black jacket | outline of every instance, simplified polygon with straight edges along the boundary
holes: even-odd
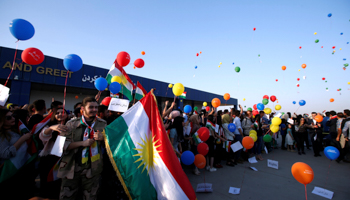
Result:
[[[333,119],[332,119],[326,122],[326,126],[329,126],[330,128],[329,133],[330,133],[332,138],[335,139],[337,136],[337,129],[336,124],[337,126],[337,120],[339,119],[335,118]]]

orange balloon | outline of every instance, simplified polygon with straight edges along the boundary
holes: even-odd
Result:
[[[334,102],[334,99],[332,98],[331,97],[330,102]]]
[[[282,66],[282,70],[286,70],[286,66]]]
[[[80,97],[76,96],[75,95],[75,99],[78,99]]]
[[[218,107],[220,106],[221,102],[218,98],[214,98],[211,103],[213,107],[217,108]]]
[[[247,136],[243,138],[242,143],[243,147],[247,149],[251,149],[254,145],[254,141],[253,138],[252,138],[248,136]]]
[[[142,51],[141,54],[144,55],[145,55],[145,51]]]
[[[224,97],[225,100],[229,100],[230,98],[230,94],[229,93],[225,93],[223,97]]]
[[[323,116],[318,114],[318,115],[315,116],[315,120],[320,123],[323,121]]]
[[[206,166],[206,161],[205,157],[201,154],[197,154],[195,157],[194,163],[197,168],[202,169]]]
[[[297,181],[304,185],[308,184],[312,182],[314,177],[314,173],[311,167],[308,165],[302,162],[296,162],[298,163],[294,163],[291,169],[292,174]]]
[[[135,65],[133,68],[136,69]]]
[[[301,66],[304,70],[306,68],[306,64],[302,64]]]

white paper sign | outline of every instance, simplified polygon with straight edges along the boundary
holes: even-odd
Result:
[[[293,125],[294,125],[294,120],[290,119],[289,118],[287,122]]]
[[[282,114],[278,112],[273,116],[275,117],[279,117],[279,119],[282,115]]]
[[[332,199],[334,192],[318,187],[314,187],[314,191],[313,189],[312,193],[329,199]]]
[[[190,125],[186,127],[186,130],[185,135],[190,135],[191,130],[191,126]]]
[[[215,132],[218,133],[219,133],[219,125],[217,123],[215,126]]]
[[[230,187],[229,189],[229,193],[234,194],[240,194],[240,188]]]
[[[239,150],[243,148],[243,147],[239,141],[236,142],[231,145],[231,148],[233,152],[237,152]]]
[[[267,155],[268,153],[268,151],[265,145],[264,149],[266,153]]]
[[[7,87],[1,84],[0,85],[0,105],[3,106],[5,105],[9,96],[9,91],[11,90]]]
[[[267,166],[271,168],[278,169],[278,161],[267,159]]]
[[[114,111],[117,112],[126,112],[129,106],[129,100],[122,99],[116,98],[112,98],[109,105],[108,110]]]
[[[212,185],[211,183],[201,183],[197,185],[197,187],[196,192],[213,192]]]
[[[249,163],[257,163],[259,161],[257,161],[255,156],[252,157],[248,159]]]
[[[55,155],[59,157],[61,157],[63,152],[63,148],[66,138],[66,137],[58,135],[55,142],[50,154]]]
[[[250,167],[252,170],[257,171],[259,171],[254,167]]]

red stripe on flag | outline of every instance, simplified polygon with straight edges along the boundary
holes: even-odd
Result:
[[[151,90],[144,98],[140,100],[149,119],[150,128],[152,132],[152,136],[155,137],[155,141],[159,140],[156,145],[161,145],[157,149],[161,158],[176,181],[190,200],[195,200],[196,196],[192,186],[183,170],[173,149],[172,145],[164,127],[156,102],[155,97]]]
[[[139,82],[138,80],[137,82],[137,87],[141,89],[141,90],[144,94],[145,96],[147,93],[147,92]]]
[[[114,63],[115,65],[115,66],[124,76],[128,81],[131,85],[132,84],[134,90],[136,88],[132,81],[128,75],[124,70],[123,67],[119,66],[119,63],[118,65],[117,61],[116,59]]]

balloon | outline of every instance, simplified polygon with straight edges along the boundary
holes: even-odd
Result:
[[[264,110],[264,104],[260,103],[257,104],[257,109],[260,110]]]
[[[260,54],[258,54],[258,57],[260,57]]]
[[[142,68],[144,65],[144,60],[139,58],[140,59],[136,59],[134,62],[134,66],[136,66],[138,68]]]
[[[316,38],[315,43],[318,43],[320,41],[317,39]]]
[[[223,97],[224,97],[225,100],[229,100],[230,98],[230,94],[229,93],[225,93]]]
[[[256,134],[258,133],[254,130],[250,130],[249,135],[252,134],[258,135]]]
[[[197,154],[195,157],[194,162],[195,166],[200,169],[203,169],[206,165],[206,161],[205,157],[201,154]]]
[[[110,84],[109,89],[110,90],[112,94],[116,94],[119,93],[120,89],[121,89],[121,85],[117,82],[114,82]]]
[[[254,141],[253,138],[252,138],[248,136],[247,136],[242,139],[242,143],[243,147],[247,149],[251,149],[254,145]]]
[[[311,167],[308,165],[302,162],[297,162],[295,163],[294,163],[291,169],[292,174],[295,179],[302,184],[306,185],[312,182],[314,177],[314,173]]]
[[[263,98],[264,99],[269,99],[269,96],[268,95],[264,95]]]
[[[197,105],[195,108],[194,106],[194,111],[197,111],[198,109]]]
[[[169,84],[168,87],[171,88],[173,87],[173,84]]]
[[[173,86],[172,90],[175,96],[179,96],[183,93],[185,89],[183,85],[181,83],[177,83]]]
[[[320,47],[323,48],[323,46]]]
[[[317,32],[315,32],[314,35],[317,35]]]
[[[206,106],[205,110],[208,112],[210,109],[210,107],[208,106]]]
[[[141,51],[141,54],[144,55],[145,55],[145,51]]]
[[[237,66],[236,68],[235,66],[235,70],[238,74],[240,71],[240,67]]]
[[[110,100],[111,102],[111,97],[105,97],[102,101],[101,103],[106,106],[109,106]]]
[[[276,82],[278,82],[278,79],[276,79]]]
[[[207,106],[207,102],[203,102],[203,106]]]
[[[243,98],[243,102],[244,101],[247,99]]]
[[[11,33],[16,39],[24,41],[25,40],[27,40],[33,37],[35,32],[35,30],[32,24],[29,22],[23,19],[15,19],[11,21],[9,27]]]
[[[121,83],[122,81],[120,77],[118,76],[113,76],[111,80],[111,83],[116,82]]]
[[[251,137],[255,143],[257,140],[257,135],[255,134],[250,134],[249,137]]]
[[[118,53],[117,58],[117,62],[119,66],[123,67],[128,65],[130,61],[130,56],[127,52],[123,51],[122,51]]]
[[[295,86],[299,87],[301,85],[298,84]]]
[[[257,29],[254,27],[253,30],[254,31]]]
[[[252,109],[253,108],[249,107],[248,106],[247,111],[252,111]]]
[[[42,63],[44,59],[44,55],[39,49],[35,48],[27,48],[22,52],[21,57],[23,61],[24,62],[31,65],[38,65]]]
[[[293,104],[296,104],[296,101],[293,101]]]
[[[303,48],[301,47],[300,45],[299,49]]]
[[[200,55],[202,53],[200,50]]]
[[[271,135],[267,134],[263,136],[263,141],[268,143],[269,142],[273,141],[272,140],[272,139]]]
[[[326,16],[331,17],[333,15],[330,13]]]
[[[279,131],[279,126],[274,125],[270,125],[270,128],[271,132],[275,133]]]
[[[233,65],[235,64],[233,63],[232,63]]]
[[[276,105],[275,108],[275,110],[280,110],[281,108],[281,106],[280,105]]]
[[[195,66],[195,69],[197,69],[197,66]]]
[[[330,102],[334,102],[334,99],[332,98],[331,97]]]
[[[257,104],[254,104],[253,107],[254,110],[257,110]]]
[[[221,65],[222,63],[223,62],[218,63]]]
[[[269,114],[273,111],[269,108],[265,108],[264,111],[266,114]]]
[[[255,116],[259,114],[259,111],[255,110],[252,112],[253,116]]]
[[[305,100],[300,100],[299,103],[300,106],[305,106],[306,102]]]
[[[286,66],[282,66],[282,69],[283,71],[286,70]]]
[[[300,78],[297,78],[297,81],[300,81]]]
[[[322,79],[323,80],[325,80],[324,76]]]
[[[199,56],[199,53],[196,53],[196,56]]]
[[[209,129],[205,127],[202,127],[198,129],[197,133],[199,137],[201,140],[202,141],[204,142],[208,140],[209,136]]]
[[[218,67],[220,68],[220,64]]]
[[[76,96],[75,95],[75,99],[78,99],[80,97]]]
[[[216,108],[220,106],[221,102],[218,98],[214,98],[214,100],[213,98],[211,103],[214,108]]]
[[[73,54],[70,54],[68,55],[64,58],[63,63],[64,66],[68,71],[75,72],[81,69],[83,65],[83,62],[81,58],[77,55]]]
[[[332,49],[335,49],[335,46],[333,46]]]
[[[335,160],[336,159],[339,157],[340,153],[338,149],[332,146],[329,146],[324,149],[324,153],[327,158],[331,160]]]
[[[271,122],[272,126],[273,125],[279,126],[281,124],[282,120],[278,117],[274,117]]]
[[[263,105],[267,105],[269,101],[268,99],[263,99],[262,101]]]
[[[341,50],[342,50],[342,48],[338,49]]]
[[[186,113],[190,113],[192,111],[192,107],[190,105],[186,105],[184,108],[184,112]]]
[[[346,58],[343,58],[343,61],[346,61]]]
[[[350,82],[348,82],[348,85],[350,85]]]
[[[181,160],[183,164],[187,165],[191,165],[194,162],[195,158],[194,154],[190,151],[188,150],[184,152],[183,152],[181,156]]]
[[[236,125],[232,123],[231,122],[228,126],[228,130],[233,133],[233,131],[234,133],[236,129]]]
[[[277,96],[272,95],[271,97],[270,95],[270,100],[273,102],[275,102],[277,98],[275,97]]]
[[[347,67],[350,65],[347,63],[345,63],[344,66]]]
[[[205,143],[201,143],[197,145],[197,149],[198,153],[204,155],[202,156],[206,156],[209,150],[209,148],[207,144]]]
[[[304,70],[306,68],[306,64],[302,64],[301,66]]]
[[[315,120],[320,123],[323,121],[323,116],[318,114],[318,115],[315,116]]]
[[[108,84],[107,80],[104,78],[100,77],[96,79],[94,83],[96,89],[100,91],[103,91],[107,88]]]

